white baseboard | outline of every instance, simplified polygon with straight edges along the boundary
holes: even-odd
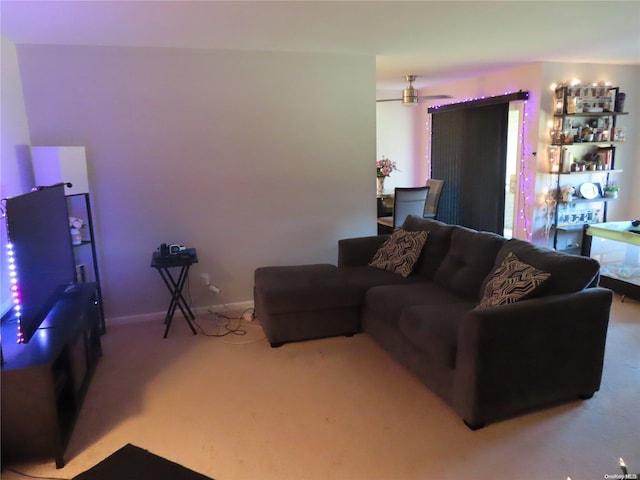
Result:
[[[194,309],[194,313],[201,311],[204,313],[208,312],[210,310],[214,312],[233,311],[242,311],[254,308],[254,301],[243,301],[241,302],[236,302],[225,304],[221,304],[213,305],[209,307],[201,307]]]
[[[133,315],[106,318],[105,322],[107,326],[112,325],[118,325],[143,322],[159,321],[163,321],[166,315],[166,311],[155,312]],[[241,302],[237,302],[192,308],[193,313],[196,315],[205,315],[210,312],[216,312],[216,313],[232,311],[243,311],[254,308],[254,301],[243,301]],[[179,309],[175,313],[180,314]]]
[[[131,315],[115,317],[109,317],[105,318],[105,322],[107,326],[112,325],[118,325],[135,323],[144,322],[158,321],[162,322],[166,315],[166,311],[164,312],[155,312],[135,315]]]

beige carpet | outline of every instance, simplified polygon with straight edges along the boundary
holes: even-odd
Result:
[[[618,457],[624,457],[630,471],[640,471],[640,304],[615,298],[609,333],[602,389],[589,401],[579,401],[488,426],[476,432],[469,431],[451,409],[399,365],[365,335],[304,342],[271,349],[258,326],[247,326],[248,335],[219,338],[192,335],[182,319],[176,318],[168,339],[163,339],[161,321],[111,326],[103,339],[104,352],[67,451],[67,467],[56,471],[53,462],[10,465],[29,474],[69,478],[87,469],[129,442],[218,480],[315,480],[542,479],[575,480],[602,479],[607,474],[619,474]],[[211,318],[198,320],[205,330],[212,331],[216,321]],[[23,478],[6,470],[1,477],[10,480]]]

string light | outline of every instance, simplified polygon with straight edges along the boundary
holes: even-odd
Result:
[[[427,113],[427,118],[425,123],[425,127],[427,139],[427,147],[425,157],[427,168],[427,176],[425,179],[425,181],[431,178],[431,170],[432,166],[431,159],[431,151],[432,141],[430,124],[432,118],[432,114]]]
[[[520,194],[519,211],[519,226],[522,230],[524,236],[527,241],[531,241],[533,233],[530,227],[530,219],[527,213],[531,206],[529,189],[531,184],[526,161],[530,156],[536,157],[536,152],[529,152],[530,148],[529,144],[525,141],[528,133],[528,114],[529,116],[528,100],[523,100],[523,114],[519,142],[522,146],[519,169],[519,178],[520,182],[519,189]]]
[[[521,93],[521,91],[507,91],[500,95],[484,96],[484,95],[476,97],[469,97],[464,99],[460,101],[454,101],[446,103],[430,106],[429,109],[439,109],[447,106],[466,103],[484,100],[498,97],[503,96],[513,95],[517,93]]]
[[[628,475],[628,471],[625,463],[623,458],[621,456],[619,459],[619,465],[623,474],[626,476]]]
[[[20,297],[20,293],[17,268],[15,262],[15,255],[14,248],[12,243],[7,243],[6,247],[7,249],[7,255],[10,283],[10,289],[13,301],[13,310],[18,322],[18,343],[22,343],[24,338],[20,322],[22,314],[22,307]]]

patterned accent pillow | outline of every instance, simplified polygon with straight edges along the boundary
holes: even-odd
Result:
[[[521,261],[510,251],[501,264],[495,271],[485,287],[484,295],[480,303],[476,308],[483,308],[513,303],[524,298],[536,290],[544,281],[548,279],[551,275]]]
[[[400,275],[406,278],[410,275],[413,270],[427,239],[428,235],[426,231],[422,231],[410,232],[399,228],[393,231],[389,238],[384,242],[375,254],[369,264],[371,266],[389,271]]]

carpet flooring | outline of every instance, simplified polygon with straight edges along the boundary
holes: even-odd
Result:
[[[102,337],[104,354],[94,376],[65,454],[66,466],[58,471],[52,459],[18,463],[6,466],[33,475],[70,479],[87,470],[129,443],[217,480],[456,480],[461,479],[596,480],[620,473],[618,458],[623,457],[631,473],[640,468],[640,303],[615,297],[607,339],[602,386],[591,400],[578,400],[493,424],[472,433],[450,407],[386,353],[367,334],[296,343],[272,350],[257,322],[248,322],[246,335],[209,336],[193,335],[184,321],[175,321],[169,337],[163,340],[163,319],[134,323],[109,323],[107,333]],[[197,321],[207,333],[225,333],[213,318],[200,315]],[[25,480],[8,469],[1,474],[2,480]]]

